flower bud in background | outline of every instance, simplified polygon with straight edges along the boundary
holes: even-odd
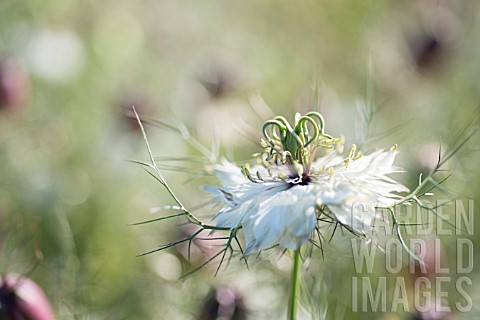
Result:
[[[441,144],[438,142],[431,142],[422,145],[419,149],[417,157],[417,163],[418,169],[422,172],[426,173],[430,172],[435,169],[436,164],[437,165],[439,157],[439,153],[441,150]],[[444,166],[445,169],[449,169],[449,161]]]
[[[437,238],[427,238],[425,248],[415,250],[415,254],[421,259],[423,263],[421,265],[417,260],[415,263],[415,271],[413,275],[412,274],[414,280],[420,277],[427,277],[433,279],[437,276],[437,272],[438,268],[446,266],[445,256],[446,256],[441,246],[441,241]]]
[[[21,107],[28,101],[30,93],[30,88],[29,79],[26,71],[18,64],[8,60],[0,60],[0,110],[4,110],[13,111],[17,110]]]
[[[247,319],[247,309],[244,303],[242,296],[237,292],[231,288],[227,287],[220,287],[211,291],[205,300],[197,320],[243,320]]]
[[[426,311],[422,312],[418,312],[410,317],[410,320],[453,320],[453,319],[450,312],[446,311],[442,311],[441,306],[445,307],[447,304],[447,302],[443,300],[437,300],[432,303],[432,304],[430,308]]]
[[[5,276],[0,277],[0,319],[13,320],[51,320],[55,318],[50,304],[42,289],[34,282],[26,277],[22,277],[17,275],[10,274]]]
[[[213,258],[212,262],[218,262],[221,257],[214,257],[218,250],[218,247],[224,244],[222,240],[216,238],[217,236],[206,230],[201,231],[196,227],[189,225],[179,229],[179,239],[189,238],[196,234],[198,234],[188,243],[183,243],[177,246],[176,249],[187,263],[193,266],[200,265]],[[214,271],[216,268],[216,263],[208,264]]]
[[[415,254],[423,261],[423,265],[415,261],[414,273],[412,275],[412,279],[414,283],[417,281],[424,281],[425,278],[432,279],[429,281],[434,282],[438,274],[437,268],[446,266],[446,255],[442,248],[439,239],[433,238],[427,238],[425,248],[415,251]],[[411,315],[411,320],[448,320],[452,319],[451,312],[445,307],[448,306],[448,301],[433,297],[431,301],[425,304],[429,307],[424,310],[419,310],[415,313]],[[418,291],[417,294],[421,294]]]

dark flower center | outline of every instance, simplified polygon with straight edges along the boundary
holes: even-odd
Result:
[[[290,184],[292,187],[296,185],[307,185],[311,183],[312,181],[312,180],[311,176],[307,173],[303,173],[301,176],[297,174],[298,175],[293,175],[289,177],[291,181]]]

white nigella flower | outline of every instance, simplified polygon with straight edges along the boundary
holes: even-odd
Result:
[[[391,173],[400,172],[399,168],[393,166],[396,146],[387,151],[379,150],[367,156],[356,154],[355,145],[346,159],[338,155],[333,146],[340,141],[323,133],[323,119],[320,114],[313,112],[301,117],[297,114],[295,127],[291,128],[285,118],[279,117],[265,123],[264,132],[267,141],[261,141],[266,151],[258,156],[262,165],[241,168],[225,160],[213,168],[223,187],[214,189],[223,206],[214,218],[218,227],[233,229],[242,229],[246,242],[245,255],[267,249],[276,245],[297,251],[312,235],[317,225],[317,219],[325,215],[333,222],[337,222],[355,232],[362,233],[371,225],[376,213],[376,208],[391,205],[401,197],[397,193],[408,192],[407,188],[387,176]],[[318,149],[328,150],[323,157],[315,159],[315,155]],[[313,134],[309,134],[308,127],[313,128]]]

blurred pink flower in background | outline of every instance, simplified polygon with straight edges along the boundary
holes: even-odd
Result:
[[[0,277],[0,319],[17,320],[50,320],[55,319],[50,303],[42,289],[34,282],[28,278],[12,274],[8,274],[8,275]]]

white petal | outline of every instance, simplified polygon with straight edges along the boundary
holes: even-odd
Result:
[[[257,213],[251,215],[242,225],[244,230],[249,230],[253,236],[254,240],[247,244],[246,252],[249,253],[257,252],[271,247],[276,244],[280,244],[283,248],[299,249],[301,245],[307,241],[314,229],[316,221],[315,210],[315,199],[314,194],[308,186],[295,186],[287,190],[279,192],[267,200],[262,202]]]
[[[222,159],[221,164],[214,165],[213,168],[214,172],[222,185],[225,186],[233,186],[238,185],[247,181],[246,177],[242,173],[241,168],[240,168],[224,159]]]
[[[317,203],[326,205],[341,223],[349,226],[357,231],[362,232],[370,225],[375,216],[375,206],[387,206],[393,204],[401,197],[398,193],[408,192],[407,188],[386,175],[395,172],[399,172],[397,168],[392,167],[395,157],[395,152],[379,150],[371,154],[352,161],[346,166],[340,165],[333,170],[333,174],[320,178],[314,182],[317,196]]]

